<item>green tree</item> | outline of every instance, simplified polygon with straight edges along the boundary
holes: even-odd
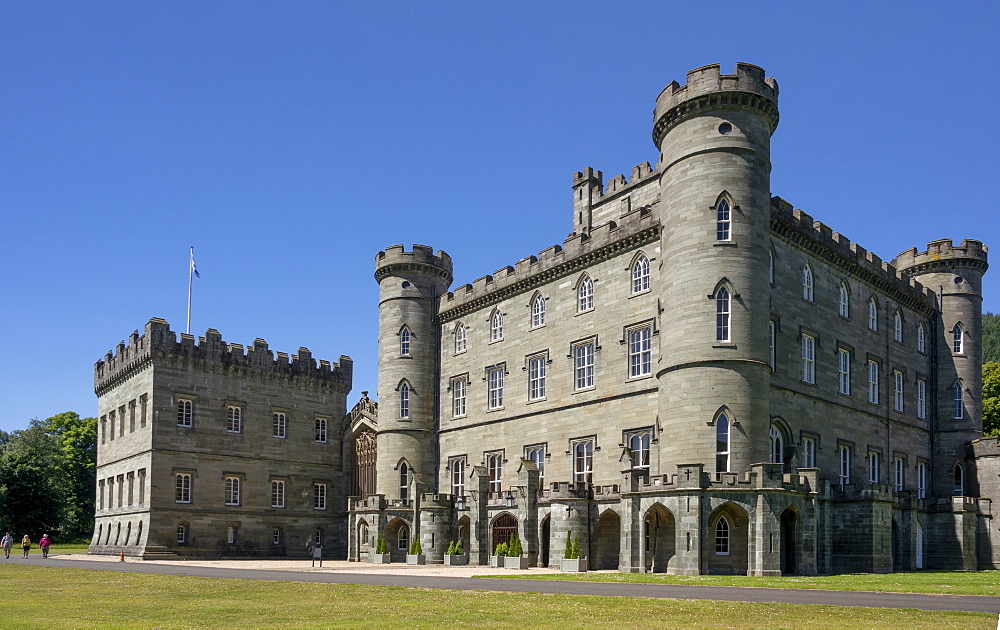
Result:
[[[982,332],[983,360],[984,364],[988,362],[1000,362],[1000,315],[989,313],[983,315],[982,326]]]
[[[54,437],[59,449],[59,458],[56,464],[60,470],[63,483],[64,499],[60,515],[60,532],[65,537],[79,538],[89,536],[92,531],[95,509],[94,500],[96,480],[97,418],[81,418],[77,413],[68,411],[46,419],[42,425],[47,434]]]
[[[1000,362],[989,362],[982,365],[983,382],[983,391],[982,395],[983,407],[983,422],[985,435],[1000,435]]]
[[[32,420],[28,429],[13,431],[0,456],[0,529],[19,535],[28,534],[35,540],[43,533],[60,534],[60,515],[64,500],[64,488],[60,478],[60,452],[56,439],[45,431],[40,421]]]

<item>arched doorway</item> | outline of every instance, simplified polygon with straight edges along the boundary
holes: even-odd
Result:
[[[712,513],[707,522],[707,529],[703,535],[703,551],[704,573],[720,575],[747,575],[749,564],[749,521],[746,511],[734,503],[726,502]]]
[[[368,558],[371,551],[369,527],[366,521],[362,519],[358,522],[357,531],[357,546],[358,560],[364,560]]]
[[[550,527],[551,519],[549,515],[543,518],[541,526],[540,543],[540,551],[539,566],[544,567],[549,566],[550,536]]]
[[[915,537],[915,562],[914,564],[916,569],[924,569],[924,545],[922,529],[919,522],[914,521]]]
[[[392,562],[404,562],[409,549],[410,539],[410,530],[408,524],[398,517],[393,519],[386,525],[385,536],[388,551]]]
[[[618,569],[619,565],[621,519],[615,511],[608,509],[598,518],[597,527],[596,561],[594,568],[600,570],[611,570]]]
[[[469,553],[470,535],[470,518],[467,516],[463,516],[458,520],[457,527],[457,540],[461,541],[462,547],[464,553]]]
[[[666,573],[670,559],[675,555],[675,524],[673,516],[663,505],[656,503],[646,514],[644,521],[643,538],[644,560],[645,571],[653,573]]]
[[[793,574],[797,571],[796,542],[798,538],[797,534],[798,516],[794,509],[790,507],[784,510],[780,517],[780,558],[781,570],[783,575],[789,575]]]
[[[518,531],[518,520],[512,515],[506,512],[499,515],[493,522],[491,530],[491,539],[490,554],[493,554],[498,544],[508,542],[511,534]]]

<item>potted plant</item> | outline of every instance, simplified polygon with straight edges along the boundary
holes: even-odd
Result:
[[[444,563],[448,566],[463,566],[467,564],[468,560],[464,553],[462,541],[459,540],[451,542],[444,557]]]
[[[494,554],[490,559],[490,566],[495,568],[504,566],[504,562],[503,558],[507,555],[507,550],[508,546],[507,543],[498,543],[494,552]]]
[[[406,563],[409,565],[422,565],[426,564],[426,556],[422,552],[420,543],[418,538],[415,536],[412,542],[408,553],[406,557]]]
[[[567,539],[563,558],[560,567],[563,572],[587,572],[587,557],[580,558],[579,535],[574,539],[572,532],[569,532]]]
[[[504,559],[504,567],[525,570],[528,568],[528,559],[522,555],[523,551],[519,536],[516,532],[512,532],[508,543],[506,556]]]
[[[370,554],[371,563],[382,564],[390,564],[390,555],[387,550],[387,543],[385,538],[381,535],[378,536],[375,552]]]

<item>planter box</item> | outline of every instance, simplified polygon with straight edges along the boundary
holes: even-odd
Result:
[[[371,562],[375,564],[390,564],[390,554],[388,553],[381,554],[371,553],[370,558]]]
[[[495,568],[504,566],[503,557],[501,556],[494,556],[490,555],[490,567]]]
[[[587,572],[588,568],[587,569],[588,564],[586,556],[585,558],[573,559],[562,559],[560,568],[564,572],[573,572],[577,573],[582,572]]]
[[[528,561],[527,557],[520,556],[522,557],[503,557],[503,568],[527,570],[528,568]]]
[[[424,554],[415,555],[407,554],[406,557],[406,565],[426,565],[426,555]]]
[[[444,555],[444,564],[447,566],[464,566],[468,564],[468,556],[464,555]]]

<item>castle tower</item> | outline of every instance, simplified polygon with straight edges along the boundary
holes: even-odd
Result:
[[[683,87],[672,81],[658,96],[654,113],[653,139],[660,153],[661,266],[665,271],[660,297],[662,306],[659,362],[659,416],[664,431],[663,456],[668,465],[707,461],[706,472],[747,472],[751,464],[768,460],[770,370],[768,365],[770,190],[770,138],[778,123],[778,86],[760,67],[739,63],[733,75],[721,75],[717,64],[691,70]],[[728,455],[716,443],[722,413],[728,421]]]
[[[982,278],[988,266],[987,249],[979,240],[964,240],[957,248],[950,239],[929,242],[927,251],[918,253],[915,248],[902,252],[893,263],[905,275],[913,278],[938,295],[939,317],[930,327],[927,351],[932,353],[932,361],[936,363],[935,377],[933,382],[934,394],[928,401],[934,411],[932,417],[934,460],[932,471],[932,490],[934,496],[951,496],[958,493],[954,466],[961,463],[964,472],[973,472],[966,464],[966,443],[982,436]],[[964,479],[963,493],[970,497],[974,479]]]
[[[441,250],[435,255],[432,248],[415,244],[411,252],[404,251],[403,245],[394,245],[377,254],[375,277],[380,289],[378,398],[380,405],[379,426],[377,434],[376,491],[390,499],[404,498],[403,465],[410,479],[419,474],[426,484],[437,484],[437,461],[435,431],[437,423],[439,334],[436,318],[439,296],[446,292],[453,279],[451,257]],[[416,490],[411,486],[408,492],[412,494]]]

